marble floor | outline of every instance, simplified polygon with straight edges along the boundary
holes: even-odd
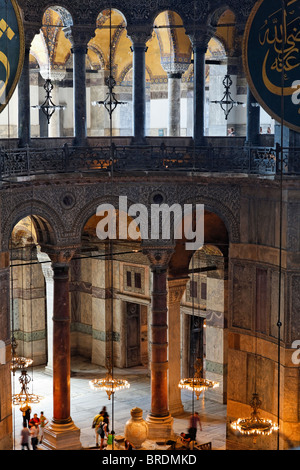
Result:
[[[98,413],[102,406],[106,406],[116,434],[123,434],[125,425],[130,416],[130,410],[136,406],[143,409],[143,417],[146,418],[150,410],[150,380],[147,370],[142,367],[121,370],[115,369],[114,376],[122,376],[130,382],[130,388],[116,393],[113,400],[108,400],[106,393],[93,390],[89,388],[89,380],[105,375],[105,369],[94,365],[80,358],[73,358],[71,366],[71,416],[75,424],[81,431],[81,442],[84,448],[92,448],[95,444],[95,438],[94,431],[91,427],[94,415]],[[199,400],[193,399],[190,392],[182,391],[182,401],[184,405],[184,414],[174,417],[174,432],[178,434],[187,431],[189,417],[193,409],[199,412],[202,423],[202,432],[198,431],[197,440],[201,443],[212,442],[212,450],[225,450],[226,416],[226,406],[208,399],[203,395]],[[32,406],[32,413],[40,414],[42,410],[49,421],[52,417],[52,376],[45,373],[45,367],[37,367],[29,370],[29,374],[32,380],[28,387],[31,392],[45,397],[40,404]],[[18,407],[13,409],[14,439],[14,450],[20,450],[20,434],[22,427],[22,415]],[[12,380],[13,393],[19,392],[18,372]]]

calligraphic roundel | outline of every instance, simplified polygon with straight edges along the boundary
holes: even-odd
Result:
[[[300,0],[258,0],[247,21],[243,43],[243,60],[245,71],[249,86],[258,103],[277,121],[296,131],[300,132]]]
[[[19,81],[23,65],[24,57],[24,31],[18,5],[15,0],[0,0],[0,111],[1,113],[9,101]]]

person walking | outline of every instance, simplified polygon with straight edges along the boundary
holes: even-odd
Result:
[[[93,420],[92,427],[93,428],[95,429],[96,447],[99,447],[99,437],[100,435],[98,431],[100,423],[104,420],[103,413],[103,411],[101,411],[96,415],[95,416]]]
[[[22,450],[25,450],[26,447],[28,451],[29,449],[30,451],[29,445],[30,431],[27,426],[28,425],[24,425],[22,430],[21,431],[21,444]]]
[[[100,450],[103,450],[104,446],[104,441],[106,437],[107,439],[108,433],[108,418],[104,418],[100,423],[97,431],[100,436]]]
[[[36,423],[32,425],[30,430],[31,440],[32,450],[37,450],[38,441],[39,429],[38,424]]]
[[[45,418],[44,413],[45,412],[41,411],[40,416],[40,421],[39,430],[40,444],[42,443],[44,436],[44,431],[45,427],[48,423],[48,421],[46,417]]]
[[[202,426],[198,412],[194,412],[191,416],[190,419],[188,432],[191,437],[191,440],[194,441],[196,440],[197,430],[198,424],[201,432],[202,430]]]

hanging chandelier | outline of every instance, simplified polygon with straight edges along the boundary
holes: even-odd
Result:
[[[66,106],[59,105],[55,105],[53,101],[52,100],[52,96],[51,94],[54,87],[52,82],[50,78],[47,78],[44,84],[44,88],[46,92],[45,100],[43,104],[31,107],[38,109],[41,109],[45,116],[46,116],[48,124],[49,124],[52,116],[56,110],[64,110]]]
[[[194,367],[195,369],[195,373],[194,377],[190,378],[184,378],[179,381],[178,387],[182,389],[194,392],[198,401],[202,392],[212,388],[216,388],[219,387],[219,383],[206,379],[202,378],[202,361],[198,358],[195,363]]]
[[[211,103],[215,104],[219,104],[225,115],[225,120],[227,120],[229,114],[234,106],[242,105],[244,104],[243,102],[235,101],[232,99],[230,89],[232,84],[232,80],[230,74],[226,74],[223,80],[223,84],[225,89],[222,99],[220,100],[211,101]]]
[[[108,88],[108,92],[106,96],[106,99],[102,101],[98,101],[92,102],[93,106],[99,105],[99,106],[103,105],[108,112],[111,118],[111,116],[114,111],[118,105],[125,105],[128,103],[119,101],[118,100],[113,90],[116,84],[116,82],[112,75],[111,75],[105,79],[105,83]]]
[[[20,393],[16,394],[14,394],[12,398],[12,402],[14,406],[18,406],[26,404],[38,404],[44,398],[38,395],[29,393],[29,389],[28,385],[31,381],[31,377],[30,377],[25,369],[23,369],[19,378],[19,381],[21,385],[21,389]]]
[[[116,82],[112,74],[112,23],[111,25],[112,17],[112,10],[110,6],[109,13],[109,72],[109,76],[105,79],[105,83],[108,88],[108,92],[105,100],[100,101],[96,101],[91,104],[94,106],[99,106],[103,105],[108,112],[111,120],[113,113],[118,105],[126,105],[129,103],[118,101],[113,90],[116,85]]]
[[[14,337],[12,339],[12,354],[11,365],[10,367],[12,372],[14,372],[17,370],[22,370],[27,368],[32,365],[33,361],[32,359],[19,356],[16,355],[17,343]]]
[[[112,370],[108,370],[108,372],[104,379],[94,379],[89,382],[90,386],[93,390],[104,391],[107,393],[108,397],[109,401],[110,400],[112,395],[116,392],[121,390],[130,388],[130,386],[129,382],[123,379],[117,379],[112,376],[111,371]]]
[[[253,393],[250,405],[253,410],[249,418],[241,418],[231,423],[232,429],[238,431],[243,435],[254,435],[254,442],[257,436],[262,435],[270,435],[274,431],[276,431],[280,428],[269,419],[260,418],[258,410],[261,405],[261,401],[257,393]]]

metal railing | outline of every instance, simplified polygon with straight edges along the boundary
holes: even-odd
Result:
[[[1,180],[27,176],[53,174],[59,173],[110,172],[121,174],[135,172],[188,172],[239,173],[263,175],[275,175],[280,169],[280,163],[282,159],[284,163],[283,171],[287,174],[300,174],[300,148],[284,149],[260,147],[217,147],[210,145],[204,147],[182,146],[167,146],[163,144],[158,146],[108,145],[104,146],[79,148],[65,144],[62,148],[30,148],[4,149],[0,150],[0,176]]]

